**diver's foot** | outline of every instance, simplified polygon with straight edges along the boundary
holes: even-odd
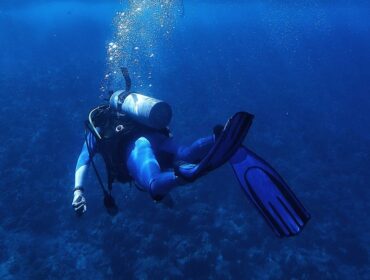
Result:
[[[214,170],[226,163],[233,155],[242,144],[252,123],[253,115],[246,112],[238,112],[228,120],[224,127],[220,126],[214,126],[214,133],[216,140],[214,145],[198,164],[187,163],[176,166],[175,171],[176,175],[183,178],[188,182],[192,182]]]
[[[192,169],[197,165],[195,164],[189,163],[185,161],[176,161],[174,165],[174,172],[178,180],[179,185],[185,185],[185,184],[193,182],[195,180],[189,180],[189,179],[186,175],[186,170],[191,169]]]

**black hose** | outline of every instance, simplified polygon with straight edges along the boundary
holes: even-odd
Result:
[[[104,196],[105,197],[109,195],[108,191],[106,189],[99,173],[96,167],[95,163],[93,159],[91,148],[89,145],[87,137],[87,131],[85,128],[85,142],[88,150],[89,156],[90,161],[92,165],[97,178],[100,186],[103,192]]]
[[[125,67],[121,67],[121,71],[123,76],[125,80],[126,86],[126,92],[129,92],[131,89],[131,84],[132,84],[130,76],[127,68]]]

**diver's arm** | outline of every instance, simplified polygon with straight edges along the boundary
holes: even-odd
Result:
[[[85,142],[82,149],[78,159],[76,167],[75,176],[74,196],[72,204],[77,214],[83,214],[86,210],[86,201],[83,194],[85,185],[84,183],[86,180],[88,168],[91,162],[90,153],[92,158],[96,152],[96,142],[94,137],[90,134],[87,135],[87,144],[85,140]]]
[[[75,189],[78,188],[82,188],[86,179],[87,175],[88,168],[90,164],[90,157],[88,149],[86,143],[84,143],[83,147],[79,156],[76,167],[75,176],[75,186],[74,184]]]

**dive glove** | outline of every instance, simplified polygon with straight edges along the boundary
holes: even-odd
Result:
[[[86,213],[86,200],[83,194],[83,188],[79,187],[76,187],[74,190],[74,195],[72,205],[77,215],[82,215],[85,211]]]

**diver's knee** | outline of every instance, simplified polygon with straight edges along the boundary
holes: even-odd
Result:
[[[135,142],[135,146],[145,146],[150,147],[151,145],[148,139],[144,137],[142,137],[138,138]]]
[[[153,200],[158,202],[162,200],[165,196],[167,194],[164,194],[158,193],[158,191],[155,185],[155,180],[152,180],[149,185],[149,193],[151,197]]]

